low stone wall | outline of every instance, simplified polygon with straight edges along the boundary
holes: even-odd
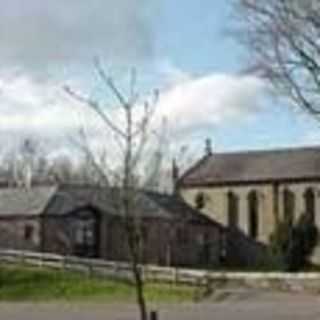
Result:
[[[267,273],[256,273],[220,272],[215,273],[210,271],[207,276],[207,282],[211,289],[223,287],[245,287],[259,289],[272,289],[284,291],[299,292],[305,291],[313,293],[320,294],[320,273],[277,273],[273,272]]]

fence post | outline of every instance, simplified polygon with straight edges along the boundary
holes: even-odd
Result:
[[[112,267],[112,276],[115,277],[116,277],[117,272],[117,268],[116,263],[114,260]]]
[[[62,265],[62,270],[64,273],[67,269],[68,257],[68,255],[64,255],[62,258],[62,262],[61,267]]]
[[[143,281],[146,281],[146,266],[145,265],[141,265],[141,276]]]
[[[176,285],[178,284],[179,280],[179,271],[178,267],[175,267],[174,272],[174,281]]]
[[[93,275],[93,263],[90,259],[88,262],[87,268],[88,266],[88,275],[90,279]]]
[[[42,270],[44,263],[44,254],[42,251],[40,258],[40,264],[39,265]]]
[[[24,265],[25,263],[25,256],[23,251],[21,251],[20,256],[20,261],[21,265]]]
[[[150,313],[150,320],[158,320],[158,316],[157,311],[152,310]]]

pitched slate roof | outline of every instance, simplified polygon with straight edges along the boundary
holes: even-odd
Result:
[[[29,190],[18,188],[6,188],[0,187],[0,215],[18,215],[22,214],[27,215],[37,215],[42,214],[51,198],[55,193],[57,188],[54,186],[48,186],[44,187],[35,187]]]
[[[78,185],[66,184],[64,185],[60,185],[57,187],[53,197],[51,198],[45,211],[43,214],[48,215],[62,215],[67,214],[79,208],[86,206],[92,206],[97,208],[103,211],[112,212],[112,203],[113,196],[104,189],[98,186]]]
[[[0,188],[0,216],[17,215],[62,215],[69,214],[80,208],[87,206],[91,206],[111,215],[122,215],[116,208],[119,197],[119,189],[108,189],[94,186],[82,185],[61,185],[59,186],[36,186],[28,190],[20,188]],[[136,207],[141,217],[146,218],[179,219],[186,219],[189,221],[197,223],[208,223],[210,220],[197,211],[186,204],[178,197],[171,195],[166,195],[153,192],[140,191],[136,198]]]
[[[181,220],[202,224],[216,224],[217,227],[222,227],[214,221],[190,206],[184,201],[181,198],[174,195],[169,195],[161,194],[153,192],[144,192],[145,196],[149,198],[154,204],[166,212],[170,213],[171,217]]]
[[[203,158],[187,171],[181,178],[178,183],[179,187],[183,187],[213,185],[219,185],[223,184],[272,181],[313,180],[320,180],[320,147],[307,147],[305,148],[279,149],[277,150],[252,151],[225,153],[214,153]]]

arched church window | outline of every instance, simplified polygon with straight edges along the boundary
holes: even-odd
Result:
[[[205,196],[203,192],[198,192],[195,196],[194,202],[195,206],[196,209],[200,210],[204,208],[205,206]]]
[[[239,223],[239,199],[237,195],[235,193],[230,191],[227,195],[228,201],[228,226],[231,228],[237,228]]]
[[[283,200],[284,218],[285,222],[287,222],[291,227],[294,222],[295,202],[295,194],[291,191],[287,189],[285,189],[283,193]]]
[[[305,204],[305,213],[310,217],[312,222],[316,221],[315,220],[315,194],[313,189],[311,188],[307,188],[304,194]]]
[[[258,237],[259,231],[259,207],[258,196],[257,191],[253,190],[248,195],[248,224],[249,236],[255,239]]]

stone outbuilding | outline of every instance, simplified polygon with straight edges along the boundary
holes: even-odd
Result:
[[[85,185],[39,185],[28,188],[6,187],[0,187],[0,247],[89,257],[103,258],[111,260],[125,261],[129,259],[123,215],[116,208],[116,200],[119,195],[119,190]],[[143,245],[142,249],[144,262],[153,264],[212,268],[218,267],[223,261],[223,256],[226,230],[220,225],[187,204],[179,196],[140,191],[137,197],[137,213],[140,217],[143,240]]]

